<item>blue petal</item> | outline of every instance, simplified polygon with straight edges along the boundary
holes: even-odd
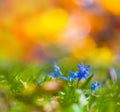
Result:
[[[82,62],[81,64],[78,65],[79,70],[80,69],[78,74],[80,75],[78,76],[79,80],[83,78],[86,80],[87,80],[87,75],[89,75],[89,71],[88,71],[90,67],[90,65],[87,65],[85,68]]]
[[[55,72],[60,71],[60,67],[55,63],[57,62],[52,63],[54,64],[54,70],[57,71]]]
[[[61,69],[60,68],[55,61],[54,63],[53,61],[54,67],[54,71],[56,72],[60,75],[62,75]]]
[[[90,65],[88,65],[84,68],[88,71],[90,67]]]
[[[69,71],[70,76],[69,74],[68,78],[70,78],[70,80],[76,80],[77,77],[78,79],[78,71],[76,72]]]
[[[82,63],[78,64],[78,68],[81,69],[85,68],[84,67],[84,65],[85,64]]]
[[[86,76],[88,76],[90,74],[87,70],[86,72]]]
[[[92,92],[94,92],[98,90],[100,85],[100,82],[96,82],[98,81],[94,82],[91,84],[91,88]]]
[[[57,73],[53,72],[49,74],[51,75],[51,76],[55,78],[58,78],[59,76]]]
[[[77,70],[74,74],[74,78],[78,78],[79,74],[79,72]]]
[[[87,79],[87,77],[85,76],[81,77],[84,78],[86,81]]]
[[[74,80],[73,77],[69,76],[68,77],[68,81],[70,81],[70,82]]]
[[[74,72],[70,71],[67,72],[72,76],[74,75]]]

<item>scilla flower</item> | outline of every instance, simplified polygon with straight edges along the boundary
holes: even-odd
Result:
[[[81,80],[83,77],[86,81],[87,79],[88,74],[89,76],[89,71],[90,65],[84,66],[82,62],[81,64],[78,64],[79,71],[73,72],[69,71],[68,81],[69,79],[69,81],[76,80],[78,77],[78,80]]]
[[[78,71],[76,72],[69,71],[68,81],[75,81],[78,76]]]
[[[54,78],[61,78],[63,80],[67,80],[67,78],[65,76],[64,77],[60,68],[57,64],[56,62],[53,63],[54,67],[54,71],[51,73],[49,74]]]
[[[96,82],[98,81],[94,82],[91,84],[91,88],[92,92],[96,92],[99,88],[100,84],[100,82]]]
[[[87,79],[88,74],[89,76],[89,71],[88,71],[90,67],[90,65],[84,66],[84,64],[82,63],[80,64],[78,64],[79,71],[78,74],[78,78],[80,81],[83,77],[86,81]]]
[[[57,74],[62,75],[61,69],[60,68],[57,64],[56,62],[53,63],[54,67],[54,72],[59,73]]]

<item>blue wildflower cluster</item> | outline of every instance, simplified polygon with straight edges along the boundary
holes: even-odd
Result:
[[[53,71],[50,75],[55,78],[61,78],[63,80],[67,80],[67,77],[63,76],[63,75],[60,68],[56,63],[56,62],[53,63],[54,67],[54,73]]]
[[[63,76],[62,72],[60,68],[57,64],[56,62],[53,63],[54,67],[54,71],[50,74],[53,78],[59,78],[63,80],[66,80],[71,82],[72,81],[76,81],[78,79],[79,82],[82,78],[83,79],[87,80],[89,75],[90,75],[89,71],[90,65],[84,66],[84,64],[82,63],[78,64],[78,66],[79,70],[75,72],[70,71],[67,73],[69,73],[68,77]],[[93,91],[94,93],[97,89],[98,91],[98,89],[100,85],[100,83],[96,81],[97,82],[93,82],[91,86],[92,93]]]
[[[88,74],[89,76],[89,71],[90,65],[84,66],[84,64],[82,63],[80,64],[78,64],[79,71],[73,72],[69,71],[70,76],[69,74],[68,79],[69,81],[76,80],[78,77],[79,82],[83,77],[86,81],[87,79]]]
[[[64,80],[73,81],[75,81],[78,77],[78,80],[81,80],[83,77],[86,81],[87,79],[88,74],[89,76],[89,71],[88,71],[90,67],[90,65],[88,65],[84,67],[83,63],[79,64],[78,65],[79,71],[74,72],[70,71],[69,72],[69,76],[67,77],[63,76],[63,75],[59,66],[54,62],[53,64],[54,66],[54,72],[51,73],[51,76],[55,78],[60,78]]]

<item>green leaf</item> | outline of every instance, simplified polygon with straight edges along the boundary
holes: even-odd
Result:
[[[81,87],[82,89],[86,87],[92,79],[94,75],[92,74],[87,80],[84,84],[83,83]]]

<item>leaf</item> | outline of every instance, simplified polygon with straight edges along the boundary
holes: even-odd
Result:
[[[82,89],[86,87],[92,79],[94,75],[93,74],[90,76],[89,77],[85,83],[81,86]]]

